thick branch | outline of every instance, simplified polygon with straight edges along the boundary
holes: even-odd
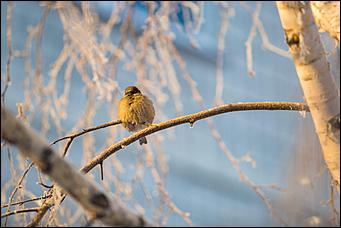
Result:
[[[31,159],[38,167],[61,187],[66,193],[70,195],[89,213],[91,218],[97,218],[107,225],[118,226],[145,226],[149,223],[141,217],[128,210],[117,202],[111,199],[92,182],[61,157],[50,148],[40,137],[12,115],[3,107],[1,107],[1,137],[8,142],[18,147],[20,152]],[[41,208],[37,208],[35,211],[39,212]]]
[[[238,111],[263,110],[281,110],[304,111],[309,111],[308,107],[304,103],[288,102],[256,102],[252,103],[247,103],[227,104],[192,114],[180,117],[170,120],[164,122],[159,124],[154,124],[114,144],[98,155],[91,161],[80,170],[86,173],[96,166],[102,162],[108,157],[117,151],[136,141],[142,137],[149,135],[155,132],[159,131],[175,126],[186,123],[192,125],[197,121],[206,118],[224,113]]]

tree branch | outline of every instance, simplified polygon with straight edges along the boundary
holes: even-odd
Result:
[[[19,148],[20,153],[28,157],[46,174],[62,188],[62,191],[70,195],[89,213],[91,218],[100,219],[104,224],[115,226],[146,226],[151,225],[141,216],[137,215],[121,205],[115,200],[111,199],[92,182],[88,179],[60,156],[51,149],[42,139],[19,120],[15,118],[12,114],[3,107],[1,107],[1,137],[11,144],[13,144]],[[35,211],[40,212],[42,208],[36,208]]]
[[[164,122],[159,124],[154,124],[140,131],[135,133],[128,137],[114,144],[98,155],[80,170],[86,173],[96,166],[104,161],[105,159],[119,150],[124,148],[135,141],[143,137],[162,130],[175,126],[186,123],[192,125],[197,121],[206,118],[224,113],[238,111],[263,110],[278,110],[301,111],[310,111],[306,104],[302,103],[290,102],[254,102],[248,103],[227,104],[192,114],[183,116],[170,120]]]
[[[49,198],[53,195],[46,195],[48,196],[43,196],[30,199],[17,202],[16,202],[9,204],[2,205],[1,208],[5,208],[9,206],[20,205],[21,205],[25,203],[36,201]]]
[[[24,172],[22,176],[14,188],[9,198],[8,205],[12,205],[12,202],[14,197],[16,193],[20,187],[23,181],[29,170],[30,170],[34,163],[32,162],[31,162]],[[10,206],[9,206],[6,211],[6,213],[9,213],[10,210]],[[7,225],[7,221],[8,219],[6,216],[5,222],[5,226]]]
[[[37,214],[31,221],[27,226],[28,227],[34,227],[38,226],[39,223],[44,216],[48,210],[52,205],[44,204],[39,208],[39,210]]]
[[[107,123],[94,127],[86,129],[83,129],[83,131],[78,133],[73,134],[68,136],[66,136],[55,141],[50,144],[50,146],[55,144],[56,143],[66,139],[70,139],[69,140],[66,145],[64,149],[63,156],[64,158],[71,144],[75,138],[87,133],[89,133],[89,132],[104,128],[111,126],[117,125],[123,123],[119,120],[115,120],[117,121],[114,121]]]
[[[11,215],[22,213],[33,212],[38,212],[40,208],[41,207],[36,207],[34,208],[25,209],[19,210],[15,210],[10,212],[4,213],[6,214],[1,215],[1,218],[3,218],[7,217]]]
[[[68,136],[66,136],[55,141],[50,144],[53,145],[60,141],[67,139],[73,140],[75,138],[82,135],[90,132],[93,131],[104,128],[111,126],[117,125],[123,123],[119,120],[117,120],[107,123],[94,127],[86,129],[83,129],[83,131],[78,133],[73,134]]]

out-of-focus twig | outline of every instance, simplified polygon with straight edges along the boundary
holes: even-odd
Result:
[[[260,17],[262,3],[257,1],[256,8],[253,12],[251,8],[246,2],[240,2],[241,6],[252,15],[252,27],[249,34],[248,38],[245,44],[246,45],[247,65],[248,73],[250,76],[254,76],[255,72],[253,68],[252,43],[258,31],[261,37],[262,43],[263,48],[268,50],[276,54],[287,58],[291,58],[290,54],[289,52],[278,47],[270,42],[268,35],[266,31],[262,22],[259,17]]]
[[[227,2],[223,2],[222,4],[221,2],[222,8],[220,9],[221,19],[221,23],[219,32],[218,37],[217,49],[216,68],[216,85],[215,104],[217,105],[221,105],[224,103],[222,97],[223,93],[224,79],[223,75],[224,61],[225,39],[226,34],[228,30],[229,20],[229,18],[233,16],[234,14],[233,8],[223,4],[224,3],[226,3]]]
[[[12,22],[13,6],[13,2],[9,1],[8,0],[7,7],[6,24],[6,28],[7,46],[8,52],[7,56],[6,71],[6,79],[3,92],[1,94],[2,101],[4,104],[5,100],[5,95],[9,86],[11,82],[10,73],[10,65],[13,57],[12,50]]]
[[[253,68],[253,62],[252,47],[252,43],[256,35],[257,29],[257,24],[254,22],[251,29],[247,40],[245,43],[246,48],[247,64],[248,75],[251,76],[255,76],[255,72]],[[262,3],[258,2],[255,10],[252,15],[253,21],[257,20],[254,18],[258,18],[261,11],[261,4]]]
[[[29,170],[30,170],[34,163],[32,161],[24,172],[22,176],[18,182],[15,186],[9,198],[8,205],[12,205],[12,202],[16,193],[20,187]],[[9,213],[10,207],[11,206],[7,207],[6,213]],[[6,225],[7,223],[7,218],[6,216],[5,223]]]
[[[22,213],[33,212],[37,212],[39,209],[39,207],[34,207],[36,208],[32,208],[17,210],[13,211],[5,213],[6,214],[1,215],[1,218],[3,218],[7,217],[11,215]]]
[[[17,202],[12,203],[10,204],[2,205],[1,208],[5,208],[5,207],[17,205],[21,205],[25,203],[36,201],[44,199],[51,197],[51,195],[47,195],[47,196],[38,197],[30,199]]]

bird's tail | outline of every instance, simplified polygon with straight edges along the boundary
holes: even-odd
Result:
[[[139,139],[139,141],[140,145],[147,144],[147,140],[146,137],[143,137]]]

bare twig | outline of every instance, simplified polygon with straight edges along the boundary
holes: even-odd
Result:
[[[87,133],[93,131],[104,128],[111,126],[117,125],[123,123],[119,120],[115,120],[98,126],[85,129],[82,130],[82,132],[77,133],[67,136],[66,136],[55,141],[50,144],[51,145],[52,145],[58,142],[66,139],[70,139],[71,141],[75,138],[82,135]]]
[[[33,212],[38,212],[39,208],[40,209],[39,207],[35,207],[35,208],[24,209],[12,211],[4,214],[0,216],[2,217],[0,218],[4,218],[7,217],[11,215],[22,213]]]
[[[21,205],[25,203],[36,201],[49,198],[53,195],[48,195],[46,196],[36,197],[36,198],[25,200],[17,202],[11,203],[12,204],[7,204],[0,207],[3,208],[10,206],[8,205],[12,206],[17,205]]]
[[[257,18],[259,17],[261,10],[261,3],[257,1],[257,5],[255,10],[252,15],[253,20],[253,24],[251,29],[247,40],[245,43],[246,49],[247,63],[247,67],[249,76],[255,76],[255,72],[253,68],[253,64],[252,47],[252,43],[256,35],[257,29],[257,24],[255,23],[256,19]]]
[[[337,188],[335,184],[333,182],[330,186],[331,190],[330,188],[330,199],[328,203],[330,207],[331,217],[332,224],[335,226],[338,226],[339,222],[338,217],[339,219],[338,212],[335,206],[334,193],[334,188]]]
[[[22,176],[16,185],[11,194],[9,198],[8,205],[12,205],[12,202],[15,195],[17,191],[20,187],[29,170],[30,170],[34,163],[32,161],[24,172]],[[7,207],[6,213],[9,213],[10,207],[11,206]],[[7,225],[7,221],[8,219],[6,216],[5,222],[5,226]]]
[[[262,44],[263,48],[268,49],[268,50],[286,58],[290,58],[290,56],[289,52],[282,49],[272,44],[269,40],[269,38],[261,20],[259,18],[261,10],[261,3],[257,2],[256,8],[254,12],[252,12],[251,8],[245,2],[241,2],[241,5],[252,15],[252,19],[253,23],[247,40],[245,43],[246,47],[247,63],[247,67],[249,76],[254,76],[255,72],[253,68],[253,60],[252,47],[252,43],[257,33],[257,28],[258,30],[262,40]]]
[[[232,9],[227,8],[229,7],[222,4],[222,8],[220,9],[221,19],[221,23],[218,38],[217,50],[216,67],[216,85],[215,104],[217,105],[221,105],[224,103],[222,98],[223,94],[224,79],[223,75],[224,61],[225,39],[226,33],[228,29],[229,21],[228,22],[229,18],[230,17],[234,14]]]
[[[9,86],[11,81],[10,76],[10,65],[13,57],[12,50],[12,22],[13,6],[13,2],[9,1],[8,0],[7,6],[6,25],[6,29],[7,45],[8,51],[6,67],[6,83],[5,81],[4,89],[1,95],[2,101],[4,104],[5,100],[5,95],[7,90]]]
[[[71,144],[75,138],[82,135],[90,132],[93,131],[115,125],[121,124],[121,121],[119,120],[115,120],[117,121],[114,121],[104,124],[94,127],[86,129],[83,129],[83,131],[78,133],[73,134],[68,136],[66,136],[55,141],[50,144],[50,146],[56,143],[66,139],[69,139],[64,149],[63,156],[63,158],[66,154]]]
[[[37,226],[43,217],[51,206],[52,205],[44,204],[39,208],[39,210],[37,214],[31,221],[27,226],[28,227],[33,227]]]

